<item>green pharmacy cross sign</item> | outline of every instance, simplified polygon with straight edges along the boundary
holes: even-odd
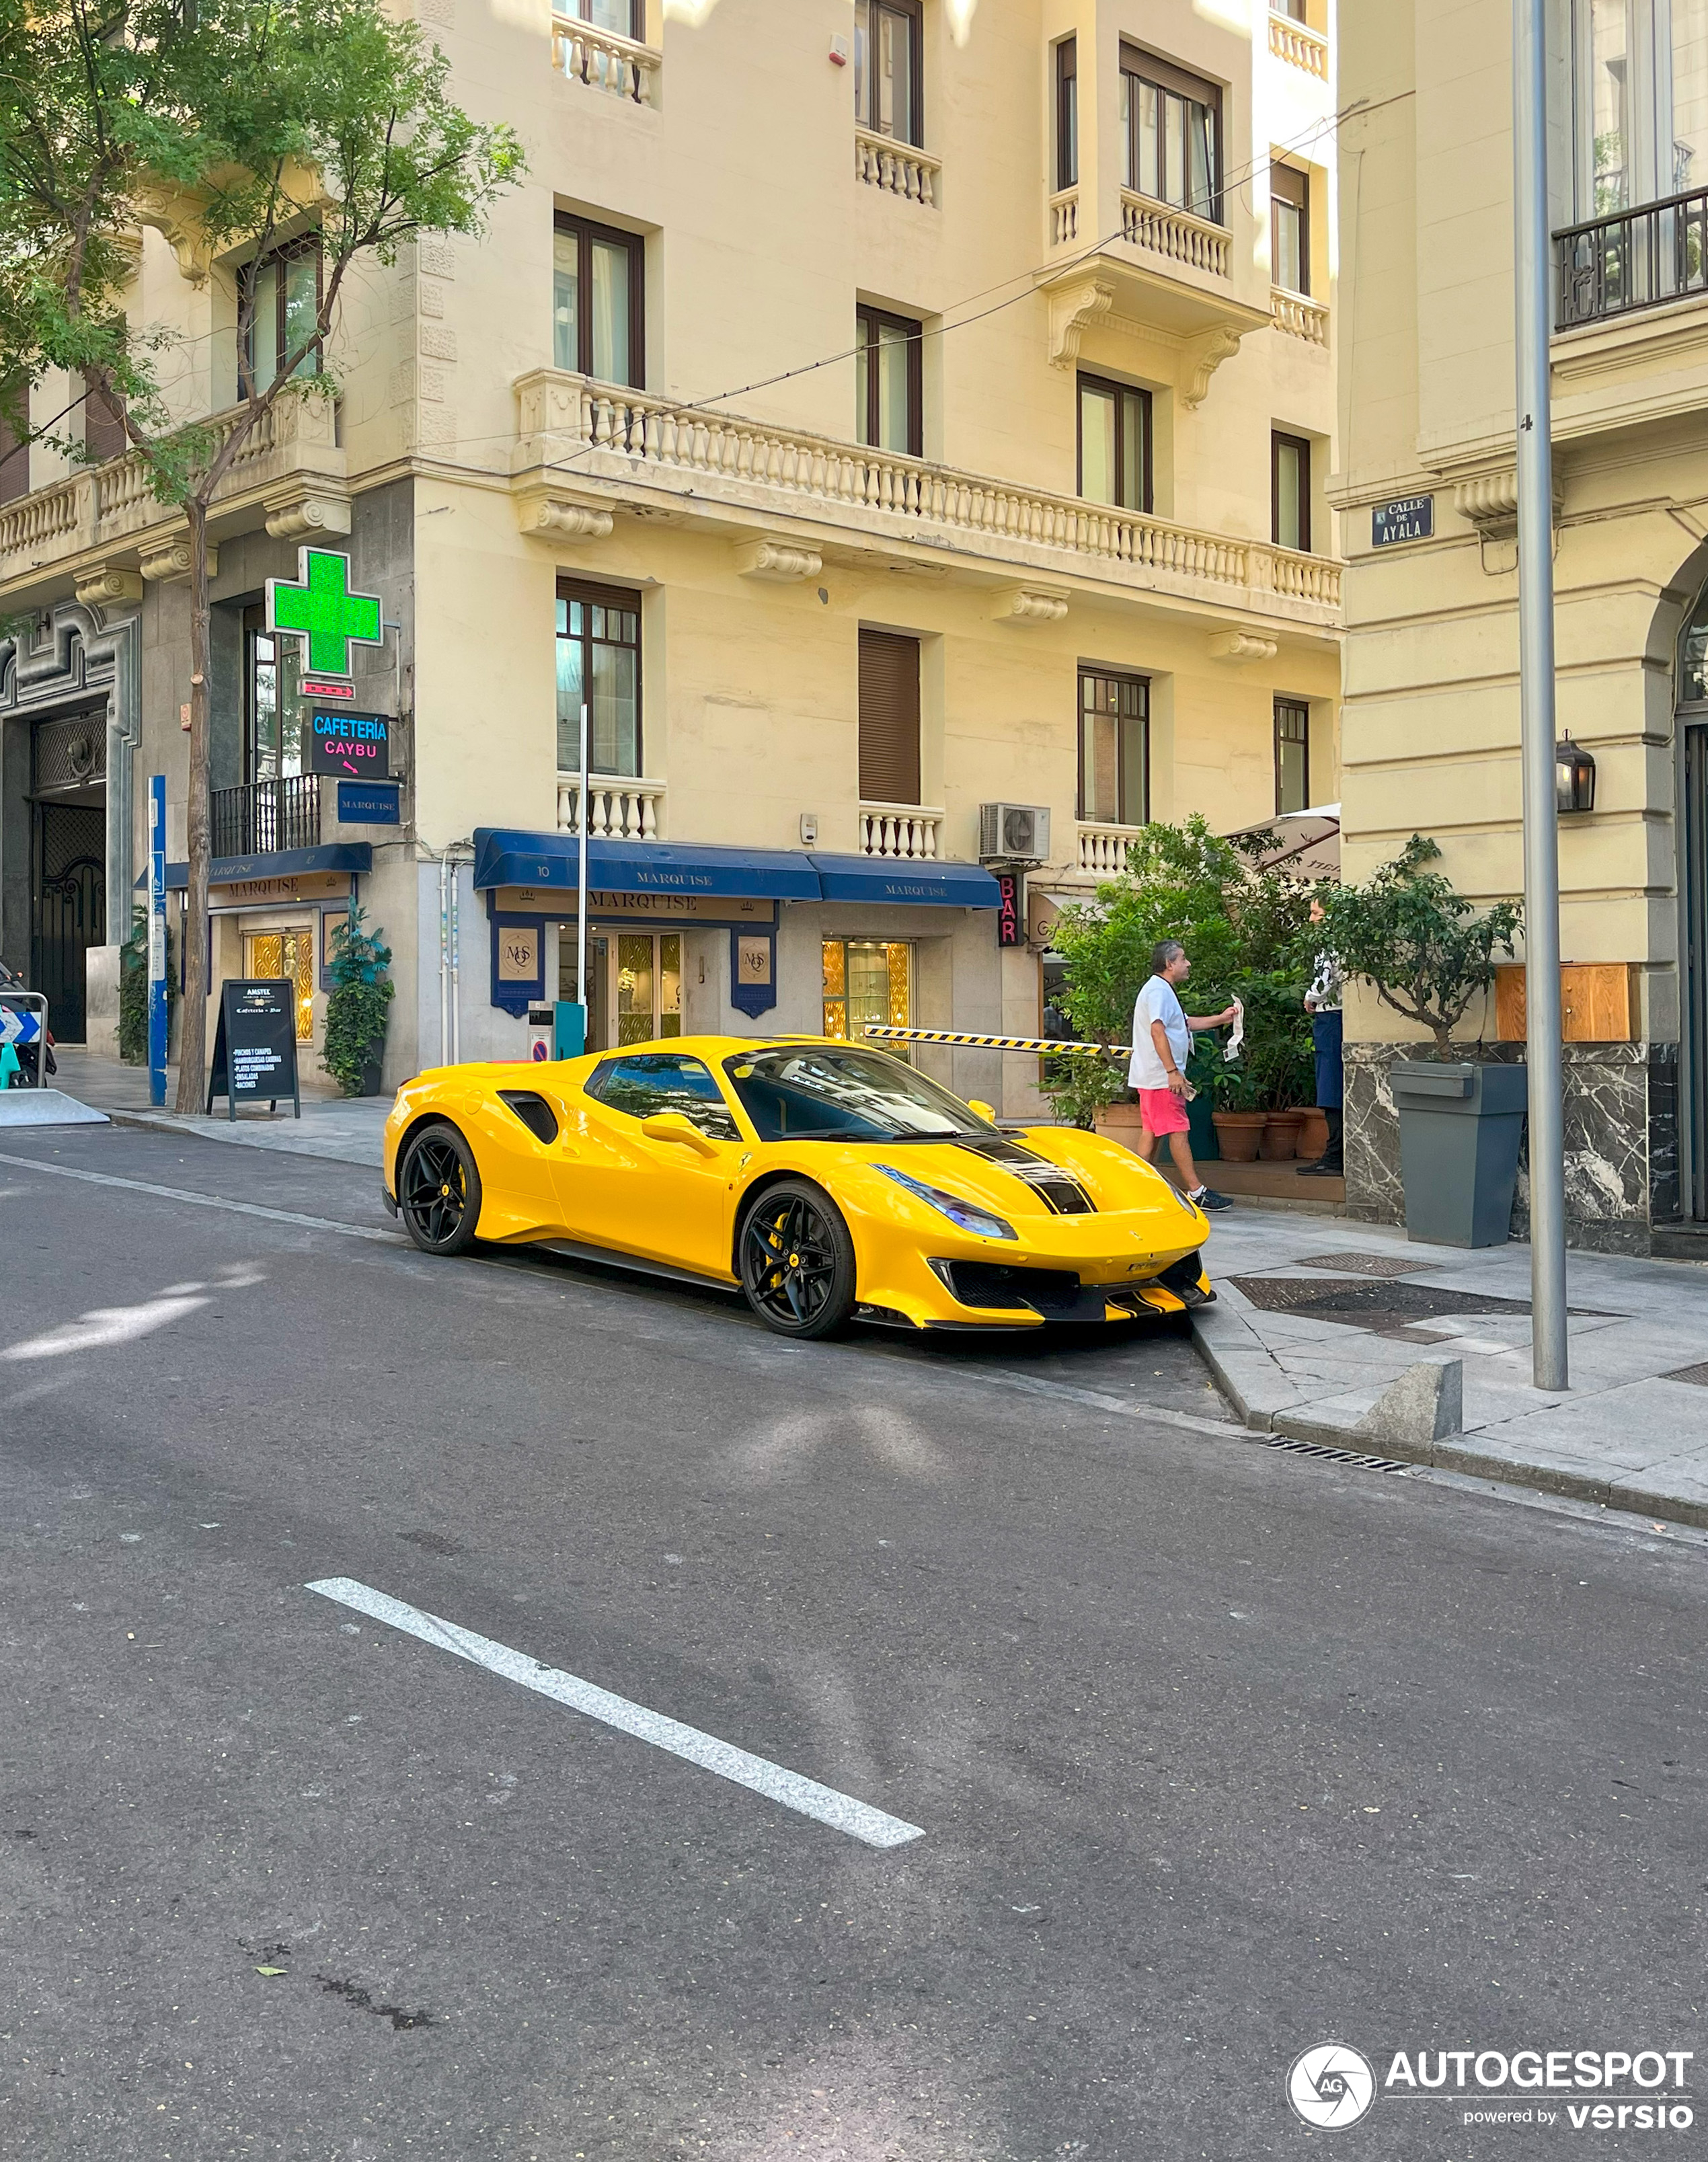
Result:
[[[266,581],[266,626],[269,630],[298,634],[306,640],[308,674],[353,676],[350,650],[353,643],[381,645],[384,637],[379,598],[349,591],[350,557],[347,554],[305,546],[299,550],[299,582],[270,578]]]

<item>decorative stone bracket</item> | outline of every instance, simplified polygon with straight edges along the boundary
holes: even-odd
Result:
[[[1517,515],[1517,477],[1515,467],[1465,477],[1453,483],[1453,500],[1455,511],[1472,525],[1485,539],[1506,539],[1516,535]],[[1563,505],[1564,487],[1556,470],[1553,483],[1553,509],[1556,519]]]
[[[987,613],[990,620],[1016,626],[1030,627],[1057,623],[1064,619],[1068,608],[1068,593],[1064,589],[1026,584],[1002,588],[993,597]]]
[[[515,499],[520,530],[530,537],[553,541],[604,539],[612,534],[614,521],[611,510],[594,504],[577,500],[561,489],[542,486],[521,492]]]
[[[1066,285],[1048,293],[1049,318],[1049,364],[1064,371],[1077,365],[1084,328],[1109,316],[1116,298],[1115,285],[1093,278]]]
[[[1183,404],[1194,410],[1205,399],[1213,373],[1225,361],[1235,356],[1240,349],[1241,336],[1229,328],[1215,328],[1188,341],[1182,347],[1176,384]]]
[[[189,579],[191,571],[191,551],[187,536],[177,537],[149,550],[142,555],[140,567],[142,579],[150,582],[171,582]],[[210,580],[217,575],[218,550],[211,543],[206,549],[207,572]]]
[[[284,540],[311,540],[324,535],[345,535],[352,530],[352,513],[349,495],[318,485],[297,483],[286,489],[270,494],[266,501],[266,528],[271,537]]]
[[[1209,640],[1209,651],[1213,658],[1232,663],[1272,661],[1278,653],[1278,641],[1272,638],[1236,630],[1215,634]]]
[[[736,569],[741,577],[759,582],[781,583],[801,582],[817,577],[823,570],[823,558],[819,551],[797,542],[767,537],[741,544],[735,550]]]
[[[143,593],[142,577],[135,571],[113,565],[99,564],[77,573],[75,589],[76,601],[85,608],[102,608],[118,603],[140,602]]]

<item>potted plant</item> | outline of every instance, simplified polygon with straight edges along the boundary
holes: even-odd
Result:
[[[1522,1139],[1528,1081],[1525,1065],[1454,1058],[1452,1034],[1473,1001],[1492,985],[1496,948],[1511,955],[1522,912],[1518,903],[1504,900],[1479,914],[1444,875],[1427,868],[1441,853],[1434,842],[1415,833],[1397,858],[1380,868],[1364,885],[1323,889],[1324,921],[1313,931],[1316,943],[1337,953],[1345,975],[1370,981],[1382,1003],[1429,1031],[1434,1040],[1433,1056],[1395,1060],[1390,1075],[1399,1118],[1408,1235],[1441,1244],[1473,1247],[1502,1243],[1507,1237]]]
[[[120,949],[119,970],[118,1049],[121,1062],[135,1066],[146,1065],[149,1057],[148,919],[145,908],[134,906],[132,934]],[[169,1042],[171,1016],[179,994],[174,960],[175,937],[169,922],[166,931],[166,983],[168,1005]]]
[[[364,912],[353,900],[347,918],[335,927],[321,1063],[348,1096],[373,1096],[380,1094],[382,1063],[389,1006],[395,991],[387,973],[391,952],[362,927]]]

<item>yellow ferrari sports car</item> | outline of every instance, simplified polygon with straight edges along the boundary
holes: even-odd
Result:
[[[543,1246],[570,1255],[740,1291],[768,1327],[792,1338],[821,1338],[852,1319],[917,1329],[1013,1329],[1178,1313],[1213,1297],[1199,1258],[1207,1220],[1150,1167],[1116,1143],[1062,1126],[1000,1132],[986,1105],[965,1103],[888,1052],[828,1038],[674,1037],[555,1063],[463,1065],[424,1073],[400,1090],[384,1134],[385,1204],[424,1252],[457,1255],[480,1240]]]

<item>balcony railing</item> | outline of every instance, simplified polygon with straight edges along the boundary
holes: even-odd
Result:
[[[1708,292],[1708,191],[1697,191],[1600,217],[1555,232],[1556,329],[1563,331]]]
[[[1080,823],[1078,831],[1078,868],[1082,874],[1103,877],[1117,875],[1126,870],[1128,849],[1139,838],[1143,829],[1136,826]]]
[[[1272,311],[1276,328],[1314,345],[1327,347],[1328,340],[1329,311],[1326,306],[1288,289],[1277,286],[1272,289]]]
[[[1325,82],[1328,78],[1328,41],[1319,34],[1290,17],[1272,12],[1269,19],[1269,44],[1272,55]]]
[[[306,775],[211,791],[212,854],[216,859],[239,858],[318,846],[321,838],[319,776]]]
[[[554,14],[552,24],[553,66],[568,79],[639,105],[656,105],[656,88],[661,69],[661,56],[655,49],[577,18]]]
[[[1185,266],[1225,278],[1230,276],[1230,238],[1226,230],[1191,213],[1124,189],[1121,195],[1124,238],[1128,243]]]
[[[917,807],[861,803],[859,812],[859,852],[868,856],[911,860],[934,860],[938,857],[943,810]]]
[[[859,126],[854,133],[855,175],[859,181],[927,206],[940,207],[941,160],[914,147]]]
[[[664,782],[635,777],[614,777],[589,776],[590,828],[592,838],[659,838],[665,790]],[[580,783],[577,774],[559,774],[557,786],[557,829],[575,834],[580,831],[579,805]]]
[[[1048,206],[1049,225],[1049,243],[1052,248],[1076,243],[1078,240],[1079,207],[1078,189],[1074,187],[1058,193],[1051,197]]]

